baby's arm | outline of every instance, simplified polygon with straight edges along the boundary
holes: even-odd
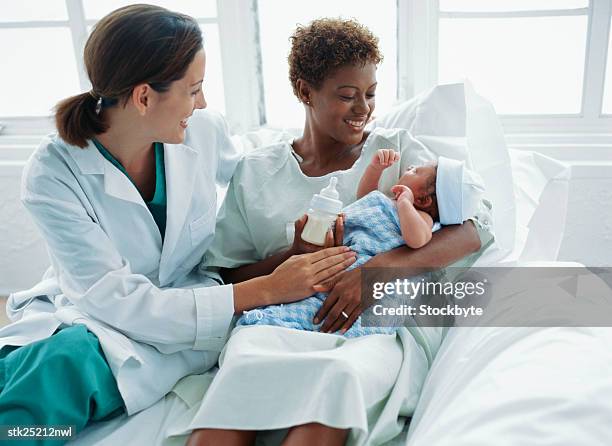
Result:
[[[378,184],[383,171],[392,165],[400,159],[399,153],[391,149],[380,149],[375,154],[371,162],[366,169],[359,183],[357,190],[357,199],[361,198],[369,193],[378,189]]]
[[[425,212],[418,210],[414,207],[414,197],[411,190],[407,187],[402,185],[396,185],[391,189],[394,194],[397,201],[397,206],[398,214],[402,236],[409,247],[415,249],[422,247],[430,241],[432,237],[433,218]]]

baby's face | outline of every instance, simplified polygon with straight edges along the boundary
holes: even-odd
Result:
[[[412,191],[415,197],[416,198],[429,196],[435,193],[436,173],[436,166],[432,164],[418,167],[410,166],[407,170],[401,177],[398,183],[399,184],[409,187]]]

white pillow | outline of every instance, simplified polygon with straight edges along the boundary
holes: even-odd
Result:
[[[561,162],[545,156],[536,152],[510,149],[510,155],[514,181],[514,189],[517,207],[515,251],[507,258],[521,262],[548,261],[557,259],[564,232],[567,210],[570,170],[568,166]]]
[[[436,154],[466,161],[482,176],[486,187],[486,196],[493,204],[493,214],[496,242],[500,258],[512,252],[515,238],[515,202],[510,161],[501,126],[491,103],[476,94],[468,82],[456,84],[439,85],[395,107],[388,113],[377,118],[370,127],[401,128],[407,129]]]

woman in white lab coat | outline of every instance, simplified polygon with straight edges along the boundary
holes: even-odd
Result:
[[[344,247],[330,248],[317,253],[292,257],[269,275],[232,286],[220,284],[193,271],[215,234],[216,184],[227,184],[239,159],[230,142],[224,122],[217,114],[200,110],[206,107],[202,89],[206,61],[199,25],[189,17],[154,6],[138,5],[119,9],[97,22],[85,48],[85,64],[93,90],[61,101],[56,112],[58,135],[47,136],[24,168],[22,199],[47,242],[52,265],[41,283],[30,290],[11,295],[6,308],[13,323],[0,331],[0,425],[74,425],[79,432],[88,421],[107,418],[123,411],[132,414],[152,405],[170,390],[181,377],[206,370],[216,363],[235,313],[259,306],[296,300],[324,287],[318,285],[348,266],[354,258]],[[198,123],[197,135],[184,139],[187,125]]]

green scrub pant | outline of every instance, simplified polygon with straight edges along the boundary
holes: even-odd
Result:
[[[122,413],[125,407],[115,380],[96,336],[83,325],[76,325],[60,330],[50,337],[22,347],[7,346],[0,350],[0,428],[29,425],[51,426],[75,426],[77,433],[81,431],[90,420],[95,421],[111,418]],[[48,438],[11,440],[6,442],[17,446],[50,444],[55,445],[64,444],[67,440],[56,440]],[[0,445],[4,442],[0,437]]]

